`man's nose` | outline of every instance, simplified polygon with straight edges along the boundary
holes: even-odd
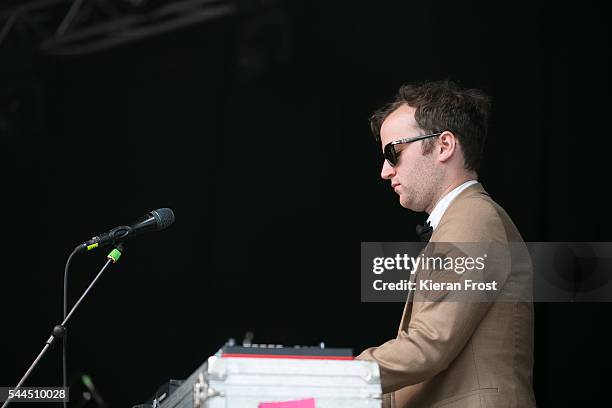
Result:
[[[384,160],[383,163],[380,175],[382,179],[388,180],[392,178],[395,174],[395,168],[389,164],[387,160]]]

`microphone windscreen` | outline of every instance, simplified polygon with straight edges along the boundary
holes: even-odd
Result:
[[[168,227],[174,223],[175,217],[173,211],[169,208],[162,208],[154,210],[149,213],[156,219],[157,227],[158,231],[162,230]]]

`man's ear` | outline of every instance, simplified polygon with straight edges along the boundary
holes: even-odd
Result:
[[[458,141],[456,136],[452,132],[448,131],[444,131],[438,138],[436,147],[438,151],[438,160],[442,162],[448,161],[455,153],[458,148]]]

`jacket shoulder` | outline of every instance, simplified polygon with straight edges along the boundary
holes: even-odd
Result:
[[[506,225],[510,221],[505,211],[484,192],[476,192],[468,195],[459,196],[450,204],[433,234],[432,241],[445,242],[509,242]]]

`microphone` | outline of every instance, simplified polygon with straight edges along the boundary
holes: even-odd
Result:
[[[175,219],[173,211],[169,208],[159,208],[148,213],[129,226],[118,226],[100,235],[95,236],[89,240],[77,246],[74,252],[79,253],[89,251],[101,247],[109,245],[116,245],[128,239],[146,232],[156,231],[160,231],[165,229],[174,223]]]

